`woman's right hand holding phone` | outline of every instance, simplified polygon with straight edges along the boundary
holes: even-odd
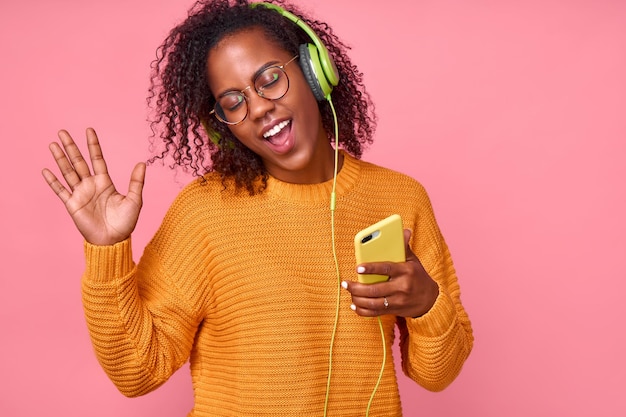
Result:
[[[107,167],[95,130],[88,128],[86,134],[91,168],[68,132],[64,130],[59,131],[60,144],[55,142],[50,145],[50,150],[65,181],[66,186],[47,168],[43,169],[42,174],[50,187],[64,204],[69,214],[86,241],[95,245],[111,245],[129,238],[136,225],[142,205],[142,192],[144,184],[146,167],[144,163],[138,163],[132,170],[127,196],[120,194],[116,189],[108,173]]]

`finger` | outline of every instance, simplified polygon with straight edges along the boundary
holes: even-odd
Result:
[[[73,190],[76,186],[81,180],[70,161],[68,159],[66,154],[57,143],[50,143],[49,148],[61,173],[71,190]]]
[[[344,281],[341,286],[350,292],[353,298],[366,299],[372,299],[381,298],[387,295],[395,292],[394,283],[387,281],[378,283],[368,284],[357,282],[350,282]]]
[[[91,173],[88,165],[78,147],[68,132],[62,129],[58,134],[70,164],[72,168],[76,173],[80,179],[88,177],[92,174]]]
[[[98,138],[96,133],[93,128],[88,128],[86,132],[88,148],[93,171],[95,175],[100,174],[107,174],[108,170]]]
[[[405,250],[406,260],[410,260],[417,259],[415,255],[412,251],[410,247],[410,241],[412,233],[413,232],[409,229],[404,229],[403,233],[404,233],[405,246]]]
[[[351,305],[351,309],[356,313],[361,316],[368,317],[373,317],[382,315],[387,314],[392,314],[391,310],[391,302],[389,301],[389,297],[381,297],[373,299],[368,298],[364,299],[356,297],[353,297],[353,302]]]
[[[51,171],[47,169],[43,169],[42,174],[48,184],[53,191],[60,199],[64,204],[68,201],[71,196],[71,194],[63,185]]]
[[[385,300],[387,300],[387,310],[389,307],[389,296],[382,296],[370,298],[369,297],[353,296],[352,299],[353,304],[362,309],[378,311],[385,309]]]
[[[405,250],[406,260],[407,262],[411,261],[415,261],[421,265],[421,263],[418,258],[412,250],[409,243],[411,238],[412,233],[410,229],[405,229],[404,231],[405,245]]]
[[[354,282],[343,281],[341,284],[342,287],[350,292],[352,300],[351,309],[361,316],[372,317],[384,314],[392,314],[390,310],[392,305],[391,296],[393,290],[387,282],[374,284],[365,284]],[[387,300],[387,306],[385,306],[385,300]]]
[[[146,167],[145,163],[138,163],[134,168],[131,174],[131,178],[129,184],[128,190],[127,197],[132,199],[134,201],[141,207],[142,201],[142,193],[145,182],[145,177]]]
[[[396,264],[392,262],[372,262],[363,264],[357,266],[357,274],[374,275],[380,275],[384,277],[390,277],[395,276]]]

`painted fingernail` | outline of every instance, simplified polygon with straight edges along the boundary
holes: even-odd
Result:
[[[341,283],[341,287],[345,289],[349,288],[348,287],[348,283],[346,281],[342,281]]]
[[[363,273],[365,272],[365,268],[363,266],[359,266],[358,268],[357,266],[357,273]]]
[[[353,304],[350,305],[351,310],[356,311],[356,306]]]

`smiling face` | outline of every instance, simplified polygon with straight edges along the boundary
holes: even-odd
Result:
[[[293,54],[283,49],[269,39],[261,28],[250,28],[225,37],[213,48],[209,51],[207,62],[207,72],[209,87],[214,97],[220,97],[229,92],[244,90],[249,113],[244,121],[236,125],[229,125],[229,129],[244,145],[260,156],[269,174],[280,180],[293,183],[318,183],[331,179],[333,174],[334,152],[326,133],[323,128],[318,104],[296,60],[283,68],[289,79],[289,89],[281,99],[271,100],[260,97],[254,89],[254,77],[264,68],[283,65],[293,58]]]

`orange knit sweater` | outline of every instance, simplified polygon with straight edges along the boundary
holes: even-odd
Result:
[[[130,239],[112,246],[85,245],[87,265],[83,281],[83,301],[90,334],[101,365],[121,392],[129,397],[145,394],[162,384],[189,359],[195,395],[195,406],[188,416],[322,416],[325,402],[330,348],[339,285],[332,253],[329,198],[333,181],[312,185],[286,184],[270,177],[267,189],[255,197],[223,187],[217,175],[207,175],[207,182],[194,181],[179,194],[138,264],[133,262]],[[404,227],[414,230],[411,246],[429,274],[439,283],[440,295],[431,310],[421,318],[405,320],[383,315],[385,342],[390,356],[395,327],[399,328],[404,373],[429,390],[442,390],[457,376],[473,345],[471,324],[461,304],[459,288],[450,255],[436,223],[427,195],[421,185],[407,176],[347,156],[337,179],[336,242],[341,280],[356,280],[353,238],[357,231],[395,212],[403,217]],[[384,356],[378,320],[359,317],[350,310],[350,293],[341,289],[328,404],[328,416],[364,416]],[[402,415],[393,360],[389,355],[382,380],[371,406],[370,415],[378,417]]]

